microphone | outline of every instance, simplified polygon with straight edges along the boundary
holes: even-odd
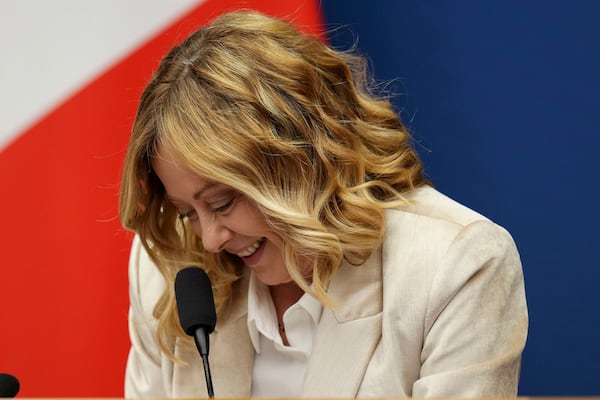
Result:
[[[179,318],[182,327],[186,334],[194,337],[196,345],[203,361],[205,375],[208,394],[210,398],[214,397],[212,381],[208,359],[209,347],[209,334],[213,332],[216,324],[216,314],[211,283],[205,271],[197,267],[186,267],[178,272],[175,281],[175,292]]]
[[[12,398],[16,397],[17,393],[19,392],[20,386],[19,382],[17,378],[9,374],[0,373],[0,398]]]

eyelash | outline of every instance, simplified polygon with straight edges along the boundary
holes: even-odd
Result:
[[[192,213],[196,211],[193,209],[189,211],[184,213],[182,212],[179,213],[178,218],[183,221],[184,219],[189,218]]]
[[[212,212],[217,213],[221,213],[226,211],[233,205],[235,198],[236,197],[233,197],[223,205],[219,207],[212,209]]]
[[[228,210],[233,204],[236,198],[237,197],[232,197],[227,203],[219,207],[210,210],[214,213],[222,213]],[[195,213],[195,209],[185,212],[180,212],[178,216],[179,220],[183,220],[187,218],[189,219],[192,214]]]

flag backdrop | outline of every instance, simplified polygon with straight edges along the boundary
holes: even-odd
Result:
[[[76,0],[44,1],[22,0],[0,4],[0,102],[0,176],[2,187],[0,203],[1,238],[0,315],[0,372],[16,375],[21,383],[20,397],[119,397],[123,395],[123,374],[129,342],[127,331],[127,259],[131,235],[123,230],[118,219],[118,197],[121,166],[139,96],[161,58],[171,46],[224,10],[241,7],[254,9],[290,19],[304,31],[320,33],[321,20],[316,0],[203,0],[151,1],[145,0],[80,2]]]
[[[126,265],[131,236],[121,229],[117,213],[120,168],[139,95],[160,59],[173,44],[223,10],[241,6],[288,17],[309,31],[319,31],[322,16],[331,44],[346,49],[356,41],[360,50],[371,58],[377,80],[392,81],[385,87],[400,95],[393,100],[413,132],[427,172],[439,189],[506,226],[516,239],[523,261],[531,324],[522,366],[521,396],[599,396],[600,320],[597,296],[600,180],[597,176],[600,116],[600,51],[600,4],[597,0],[499,1],[450,0],[440,1],[406,0],[122,0],[8,0],[0,2],[0,258],[0,372],[12,373],[22,381],[21,397],[120,397],[128,342],[126,327],[128,301]]]

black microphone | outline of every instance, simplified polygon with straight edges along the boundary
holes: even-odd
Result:
[[[209,347],[209,334],[213,332],[216,324],[216,314],[211,283],[206,273],[201,269],[197,267],[188,267],[178,271],[175,281],[175,293],[180,323],[184,331],[189,335],[194,337],[196,345],[202,358],[203,362],[208,394],[210,398],[214,397],[212,381],[208,359]]]
[[[12,375],[8,374],[0,373],[0,397],[5,398],[12,398],[16,397],[17,393],[19,392],[20,386],[18,379]]]

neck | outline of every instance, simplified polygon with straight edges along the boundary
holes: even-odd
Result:
[[[293,281],[290,282],[269,287],[272,299],[276,312],[277,320],[279,327],[279,332],[283,342],[287,346],[289,345],[283,323],[283,315],[286,310],[300,299],[305,292]]]
[[[288,308],[299,300],[305,292],[293,281],[291,281],[286,283],[272,286],[269,286],[270,293],[279,319]]]

